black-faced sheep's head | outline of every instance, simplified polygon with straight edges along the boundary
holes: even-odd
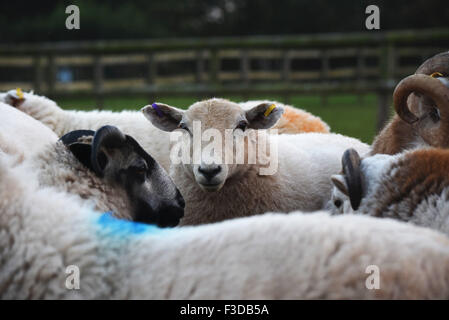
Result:
[[[264,162],[265,166],[271,160],[270,156],[271,148],[262,156],[259,147],[262,142],[267,148],[264,132],[258,129],[268,129],[275,125],[284,112],[283,108],[269,103],[262,103],[249,110],[245,110],[237,104],[227,100],[214,98],[208,100],[197,102],[184,111],[161,103],[157,103],[144,107],[142,111],[147,119],[151,121],[155,127],[168,132],[177,130],[182,132],[182,145],[186,145],[189,150],[189,161],[182,161],[182,167],[189,179],[195,180],[198,185],[202,190],[210,192],[219,191],[228,179],[243,175],[245,170],[249,170],[253,164],[258,165]],[[257,142],[257,155],[252,163],[249,150],[255,151]]]
[[[437,55],[425,61],[417,70],[415,74],[404,79],[397,85],[393,96],[395,109],[400,118],[414,127],[418,135],[427,143],[432,146],[445,148],[449,147],[449,52],[445,52]]]
[[[361,159],[356,150],[352,149],[347,149],[342,156],[342,172],[339,174],[332,175],[331,180],[334,186],[328,208],[333,214],[340,214],[353,213],[362,210],[375,211],[376,204],[369,200],[380,202],[382,197],[387,197],[392,194],[388,192],[381,192],[381,196],[375,195],[379,190],[379,186],[385,183],[386,172],[390,169],[395,160],[399,158],[402,154],[392,155],[379,154]],[[388,179],[392,178],[387,175]]]
[[[83,130],[72,131],[61,137],[61,141],[68,147],[78,160],[95,173],[105,181],[120,188],[124,188],[132,204],[133,220],[139,222],[155,224],[162,227],[176,226],[184,214],[184,200],[176,186],[163,168],[147,153],[141,147],[132,137],[124,134],[118,128],[111,126],[104,126],[97,131]]]
[[[440,214],[447,202],[447,198],[449,182],[449,150],[438,148],[425,148],[421,149],[414,149],[393,155],[379,154],[361,159],[355,149],[347,149],[342,158],[343,173],[333,175],[331,179],[334,185],[331,200],[327,207],[333,214],[342,214],[351,213],[366,214],[374,216],[391,217],[398,219],[410,220],[413,214],[415,218],[425,220],[429,218],[428,214],[434,216]],[[419,214],[415,215],[416,210],[428,212],[423,215]]]

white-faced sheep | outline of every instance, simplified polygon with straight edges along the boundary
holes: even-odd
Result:
[[[343,158],[343,174],[331,177],[336,186],[329,206],[335,214],[349,213],[356,213],[379,217],[384,217],[407,221],[418,225],[432,228],[443,232],[449,236],[449,150],[428,148],[407,151],[394,155],[377,155],[365,158],[361,161],[356,151],[348,149]]]
[[[0,99],[11,105],[12,105],[36,119],[42,122],[60,136],[74,130],[83,129],[96,130],[104,125],[112,125],[116,126],[126,134],[133,136],[145,150],[153,156],[164,169],[168,170],[169,166],[169,137],[165,132],[158,130],[148,123],[142,116],[140,112],[132,111],[113,112],[109,111],[70,111],[61,109],[55,102],[45,97],[36,95],[29,93],[20,93],[19,95],[15,89],[0,95]],[[285,115],[276,126],[280,133],[317,132],[329,132],[329,127],[320,119],[302,110],[288,106]],[[247,107],[251,105],[255,105],[256,102],[250,101],[242,104]]]
[[[162,130],[183,132],[181,140],[176,140],[172,150],[177,150],[176,145],[188,146],[188,159],[179,164],[172,160],[170,174],[186,200],[185,217],[181,220],[182,225],[208,223],[238,217],[259,214],[269,211],[289,212],[295,210],[312,211],[321,209],[329,199],[331,190],[330,175],[339,172],[341,155],[349,146],[363,153],[368,152],[369,146],[356,139],[334,134],[308,133],[293,135],[279,135],[267,134],[266,130],[277,122],[283,111],[282,107],[274,107],[269,103],[263,103],[246,111],[237,104],[223,99],[212,99],[196,103],[185,111],[160,103],[143,108],[144,114],[154,125]],[[209,160],[211,151],[206,144],[211,137],[202,137],[210,133],[217,133],[213,145],[217,143],[222,152],[214,153],[217,158]],[[199,150],[200,156],[195,161],[195,150]],[[200,149],[195,149],[195,141],[199,141]],[[237,161],[239,151],[244,161]],[[250,158],[251,150],[254,157],[252,164]],[[239,145],[238,140],[245,142]]]
[[[447,299],[449,295],[449,239],[443,235],[430,230],[394,221],[360,216],[346,216],[332,217],[325,213],[310,215],[297,214],[287,215],[271,214],[234,220],[205,226],[164,229],[116,219],[94,212],[91,208],[80,205],[80,200],[49,188],[41,188],[28,182],[28,172],[17,169],[11,170],[4,157],[0,156],[0,272],[0,299],[278,299],[420,299]],[[372,265],[379,267],[380,286],[376,289],[367,286]]]
[[[393,97],[396,114],[380,133],[373,142],[371,154],[395,154],[407,149],[426,146],[445,148],[449,147],[449,106],[448,102],[449,96],[449,51],[437,55],[425,61],[417,70],[415,74],[404,79],[397,85]]]
[[[17,165],[25,168],[29,174],[28,180],[37,180],[41,186],[54,186],[61,190],[77,195],[84,200],[94,202],[97,210],[112,211],[115,216],[126,219],[150,223],[156,223],[162,226],[175,226],[183,214],[184,201],[178,190],[164,169],[160,167],[154,159],[144,151],[132,137],[123,134],[115,127],[107,126],[100,128],[97,132],[84,130],[68,133],[58,141],[54,133],[38,121],[9,106],[0,105],[0,150],[15,157]]]

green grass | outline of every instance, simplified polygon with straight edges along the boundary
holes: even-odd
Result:
[[[352,95],[336,95],[327,97],[327,103],[323,104],[323,100],[317,96],[294,96],[290,97],[289,104],[308,111],[320,117],[330,125],[332,132],[340,133],[346,135],[358,138],[367,143],[371,143],[376,131],[377,107],[377,99],[375,95],[364,95],[361,101],[358,96]],[[122,98],[106,99],[104,103],[105,109],[109,110],[118,111],[126,109],[133,110],[138,110],[149,103],[148,99],[139,97],[134,98]],[[64,108],[70,109],[89,110],[95,108],[95,99],[61,99],[57,102]],[[194,97],[187,98],[169,97],[157,97],[156,100],[162,102],[181,108],[186,108],[199,99]],[[240,101],[256,99],[270,99],[282,102],[286,100],[281,97],[271,97],[251,96],[246,99],[236,96],[228,96],[224,97],[234,101]]]

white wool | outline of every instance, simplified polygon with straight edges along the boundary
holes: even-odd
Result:
[[[0,150],[3,154],[11,156],[14,162],[11,166],[17,166],[27,172],[26,182],[37,181],[41,187],[48,186],[53,186],[59,190],[79,196],[84,202],[95,205],[98,210],[113,211],[116,216],[132,220],[132,207],[128,196],[124,190],[102,179],[79,162],[74,156],[58,139],[55,133],[43,124],[12,106],[0,103]]]
[[[103,221],[100,215],[66,194],[50,189],[38,189],[26,180],[27,174],[17,169],[11,170],[3,154],[0,161],[0,299],[58,299],[65,298],[94,299],[360,299],[406,299],[419,298],[442,299],[449,298],[449,239],[434,231],[390,220],[358,216],[346,216],[332,217],[322,212],[311,215],[296,213],[289,215],[269,214],[198,227],[187,227],[167,230],[120,221]],[[80,272],[80,290],[66,289],[67,266],[77,266]],[[380,289],[367,289],[367,266],[378,265],[380,273]]]
[[[263,213],[269,211],[290,212],[295,210],[312,211],[323,209],[331,197],[332,185],[329,177],[341,171],[341,155],[349,148],[353,148],[362,154],[369,152],[369,146],[356,139],[337,134],[306,133],[291,135],[287,134],[279,135],[268,135],[270,143],[276,142],[278,146],[278,169],[273,175],[265,176],[260,176],[257,169],[247,171],[242,178],[232,178],[239,175],[239,169],[228,179],[220,190],[215,192],[208,192],[201,189],[192,175],[185,171],[185,167],[181,165],[172,165],[170,171],[171,176],[186,200],[185,216],[181,221],[182,225],[200,224],[220,221],[233,218]]]
[[[4,103],[0,102],[0,149],[4,152],[13,155],[31,158],[45,146],[48,144],[56,142],[58,138],[55,133],[40,122],[30,117],[24,113],[11,106]]]

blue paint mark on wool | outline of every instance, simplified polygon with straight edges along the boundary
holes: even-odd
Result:
[[[112,216],[112,212],[108,212],[101,214],[97,221],[98,225],[100,225],[103,230],[106,230],[112,234],[119,235],[132,235],[147,234],[151,233],[152,234],[164,232],[164,229],[158,227],[154,225],[152,225],[135,222],[119,219]]]

